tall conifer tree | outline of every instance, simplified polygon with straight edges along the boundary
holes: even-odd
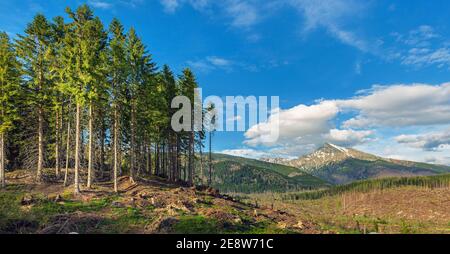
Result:
[[[14,122],[18,119],[19,113],[17,109],[17,101],[21,91],[20,82],[20,64],[16,58],[16,53],[11,43],[7,34],[3,32],[0,32],[0,187],[5,187],[6,183],[5,177],[6,157],[6,137],[8,133],[13,127]]]
[[[51,47],[51,27],[45,16],[38,14],[27,27],[25,31],[25,35],[19,35],[17,42],[17,51],[19,56],[23,62],[23,72],[26,83],[26,104],[35,110],[37,116],[38,150],[37,172],[36,176],[37,182],[41,181],[44,164],[44,143],[45,145],[44,135],[45,113],[48,108],[51,99],[52,89],[52,83],[50,82],[49,73],[50,63],[49,58]]]

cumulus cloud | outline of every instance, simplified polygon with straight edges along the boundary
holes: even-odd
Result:
[[[440,85],[416,84],[408,85],[376,86],[365,92],[368,94],[348,100],[340,100],[336,101],[340,108],[344,110],[356,110],[359,115],[344,122],[344,127],[356,127],[383,126],[396,127],[400,126],[423,125],[444,124],[450,122],[450,83],[445,83]]]
[[[247,145],[255,146],[260,145],[273,146],[281,143],[302,142],[302,143],[315,140],[323,134],[327,133],[331,126],[330,121],[337,116],[339,110],[335,102],[329,101],[323,101],[318,104],[309,106],[305,105],[299,105],[290,109],[284,110],[280,110],[268,119],[268,121],[251,127],[245,134]],[[274,141],[269,138],[272,129],[279,128],[280,135],[278,140]],[[266,140],[272,140],[269,142]]]
[[[420,126],[430,126],[450,124],[450,82],[439,85],[417,84],[406,85],[376,86],[369,90],[361,92],[358,96],[349,99],[339,100],[323,100],[311,105],[299,105],[289,109],[281,109],[274,113],[276,117],[271,116],[267,121],[251,127],[245,134],[245,144],[254,147],[262,145],[272,147],[272,152],[291,154],[296,153],[304,153],[325,143],[329,142],[350,147],[367,143],[376,139],[377,129],[382,128],[396,128]],[[429,135],[427,143],[423,139],[418,143],[413,143],[418,137],[409,142],[429,149],[448,142],[448,135]],[[267,142],[267,137],[274,128],[279,128],[279,140]],[[406,143],[406,137],[402,137],[398,142]],[[348,120],[347,114],[351,114],[355,116]]]
[[[327,135],[326,134],[325,138],[333,143],[335,143],[346,146],[352,146],[372,140],[372,136],[374,135],[374,131],[370,130],[360,130],[360,131],[349,129],[340,130],[338,129],[331,129]]]
[[[394,138],[397,142],[402,144],[406,144],[412,147],[419,148],[428,151],[433,151],[441,149],[446,146],[450,146],[450,128],[442,132],[436,132],[428,133],[417,135],[400,135]]]

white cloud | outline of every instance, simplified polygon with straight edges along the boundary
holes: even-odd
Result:
[[[269,64],[265,64],[257,65],[233,60],[222,57],[214,56],[208,56],[201,59],[194,60],[190,60],[186,62],[189,66],[196,70],[200,72],[208,73],[208,72],[217,70],[230,72],[238,69],[247,71],[252,72],[257,72],[263,69],[271,69],[286,65],[290,64],[286,61],[280,64],[272,62],[269,61]]]
[[[417,67],[422,67],[432,65],[436,65],[440,68],[450,64],[450,48],[441,48],[433,50],[426,48],[414,48],[409,50],[407,55],[403,57],[402,64],[409,65],[413,65]]]
[[[209,5],[212,1],[210,0],[160,0],[160,2],[163,7],[165,12],[169,13],[173,13],[175,12],[185,4],[188,4],[197,10],[202,10]]]
[[[134,8],[138,6],[139,5],[144,3],[144,0],[88,0],[88,4],[95,8],[107,10],[111,10],[116,11],[116,7],[119,5]]]
[[[327,135],[325,136],[330,142],[346,146],[352,146],[370,141],[372,136],[374,135],[374,131],[370,130],[363,130],[359,131],[350,129],[338,130],[340,129],[331,129]]]
[[[96,0],[89,0],[91,1],[87,1],[89,2],[87,3],[95,8],[105,9],[109,9],[113,7],[113,4],[112,4],[108,2]]]
[[[249,27],[255,24],[259,21],[260,14],[255,6],[249,2],[242,1],[238,0],[231,0],[226,2],[225,7],[226,12],[232,19],[232,25],[236,27]]]
[[[376,86],[369,90],[361,92],[354,98],[339,100],[323,100],[311,105],[299,105],[289,109],[281,109],[274,113],[267,121],[251,127],[245,134],[245,144],[253,147],[262,146],[271,147],[270,152],[292,156],[303,154],[328,142],[350,147],[364,145],[378,139],[378,128],[393,128],[401,130],[403,128],[414,128],[420,126],[437,126],[450,124],[450,82],[439,85],[417,84],[406,85]],[[429,135],[429,142],[424,142],[421,146],[430,148],[437,144],[448,144],[448,136],[442,135]],[[279,140],[267,142],[267,137],[274,128],[279,128]],[[279,125],[274,119],[275,114],[279,120]],[[354,115],[349,119],[348,114]],[[403,143],[407,143],[405,139],[402,139]],[[396,156],[395,152],[389,155]]]
[[[257,159],[265,157],[267,158],[272,156],[272,154],[266,152],[253,149],[245,148],[241,149],[230,149],[221,151],[218,153],[226,154],[234,156],[250,158]]]
[[[343,126],[348,127],[388,126],[392,127],[418,125],[422,125],[445,124],[450,122],[450,83],[445,83],[440,85],[416,84],[408,85],[376,86],[370,90],[366,91],[366,95],[347,100],[340,100],[336,101],[340,108],[350,110],[356,110],[359,115],[346,121]]]
[[[400,60],[401,64],[418,68],[430,66],[436,66],[439,68],[445,67],[450,68],[450,49],[448,44],[448,40],[438,33],[437,33],[433,27],[426,25],[422,25],[404,34],[396,33],[392,33],[395,39],[395,43],[400,44],[395,47],[395,55],[391,58]]]
[[[434,132],[416,135],[400,135],[394,138],[398,143],[405,144],[412,147],[419,148],[429,151],[444,149],[446,147],[450,148],[450,129],[447,129],[441,132]]]
[[[252,26],[256,24],[260,21],[261,14],[259,6],[267,4],[265,3],[261,4],[259,1],[255,1],[251,0],[250,1],[234,0],[214,1],[208,0],[160,0],[160,2],[167,13],[173,13],[184,5],[188,5],[197,10],[202,11],[206,9],[214,9],[212,16],[216,16],[218,14],[227,17],[230,21],[230,25],[241,28],[247,28]]]
[[[305,19],[304,31],[309,31],[318,28],[324,28],[334,37],[343,43],[351,46],[363,51],[368,51],[370,47],[365,40],[362,39],[353,32],[343,27],[350,21],[354,21],[354,18],[358,16],[366,7],[364,2],[360,1],[346,0],[290,0],[288,3],[302,13]]]
[[[376,142],[369,142],[354,148],[370,153],[383,157],[403,160],[414,161],[446,165],[450,165],[450,146],[443,146],[437,150],[425,150],[419,147],[415,147],[408,144],[396,142],[395,138],[385,138],[381,139]]]
[[[337,40],[344,44],[355,48],[363,52],[372,54],[387,61],[397,60],[404,65],[417,67],[436,66],[440,68],[446,67],[450,68],[450,51],[448,40],[441,35],[432,27],[428,25],[422,25],[405,33],[392,33],[395,39],[394,44],[390,47],[385,44],[387,38],[379,39],[375,38],[369,39],[365,38],[364,30],[358,21],[363,18],[366,11],[371,5],[370,1],[346,0],[273,0],[262,1],[254,0],[225,0],[221,1],[201,0],[159,0],[167,13],[174,13],[184,5],[188,5],[216,20],[224,20],[230,26],[244,30],[249,42],[256,42],[261,39],[261,35],[254,27],[279,10],[285,8],[295,9],[304,20],[303,29],[303,35],[318,29],[322,29]],[[394,10],[395,6],[390,4],[389,9]]]
[[[160,1],[163,6],[165,11],[169,13],[172,13],[176,11],[180,5],[180,0],[160,0]]]
[[[299,105],[290,109],[285,110],[281,110],[277,113],[277,117],[271,116],[268,121],[251,127],[245,134],[246,140],[245,144],[252,146],[263,145],[268,146],[272,146],[294,142],[299,143],[308,143],[317,141],[319,139],[330,130],[331,126],[330,120],[336,117],[339,111],[339,110],[335,102],[329,101],[325,101],[318,104],[309,106],[305,105]],[[275,128],[279,128],[280,135],[278,141],[272,141],[270,138],[271,132]],[[271,140],[270,142],[265,141],[267,140]],[[276,120],[278,117],[279,121]]]
[[[422,25],[417,28],[412,30],[409,32],[407,37],[403,39],[403,43],[416,47],[430,46],[430,40],[435,38],[439,38],[440,36],[436,33],[435,32],[433,27],[426,25]],[[400,39],[401,41],[401,36]]]
[[[207,56],[207,61],[216,66],[225,67],[229,66],[233,63],[231,61],[226,59],[215,56],[209,56],[208,58]]]
[[[138,6],[142,4],[144,4],[145,0],[120,0],[120,4],[121,2],[122,4],[132,8],[136,8]]]
[[[203,59],[193,61],[193,60],[187,62],[188,65],[197,70],[203,72],[208,72],[213,70],[220,69],[229,71],[231,70],[234,63],[233,61],[220,57],[214,56],[209,56]]]
[[[273,0],[262,1],[256,0],[225,0],[221,1],[201,0],[160,0],[160,2],[167,13],[174,13],[184,5],[188,5],[213,17],[221,16],[226,18],[228,24],[234,27],[243,29],[251,33],[248,37],[249,41],[258,41],[261,36],[250,29],[281,8],[294,8],[305,19],[303,31],[306,33],[318,28],[324,28],[329,34],[345,44],[356,48],[364,52],[376,50],[377,43],[371,45],[354,31],[348,28],[349,24],[355,25],[355,17],[363,16],[361,14],[367,7],[367,3],[362,1],[348,0],[285,0],[287,1]],[[210,12],[204,12],[206,8]]]

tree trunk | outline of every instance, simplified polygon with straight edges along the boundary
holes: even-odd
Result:
[[[93,167],[94,153],[93,140],[94,136],[93,127],[93,110],[92,101],[89,106],[89,121],[88,126],[89,124],[89,130],[88,157],[88,171],[87,188],[90,189],[92,185],[94,176]]]
[[[170,139],[169,143],[170,143],[169,149],[170,147],[169,156],[170,164],[171,178],[170,180],[174,182],[176,182],[176,163],[177,165],[176,158],[176,140],[175,133],[172,133],[171,137],[170,135]]]
[[[130,182],[134,184],[134,178],[136,162],[136,152],[135,145],[136,147],[135,141],[136,129],[136,108],[135,101],[133,98],[132,102],[131,115],[131,135],[130,154]]]
[[[60,114],[59,107],[56,111],[56,120],[55,127],[56,131],[55,136],[55,173],[57,178],[59,178],[60,172]]]
[[[166,147],[165,142],[163,142],[161,148],[161,150],[162,154],[160,155],[161,159],[161,163],[162,175],[164,178],[166,175],[166,170],[165,155],[165,151]]]
[[[159,143],[156,143],[155,152],[156,153],[155,160],[155,175],[159,176],[160,174],[160,152]]]
[[[148,142],[146,139],[145,144],[144,150],[145,162],[145,170],[148,175],[151,170],[150,169],[150,147]]]
[[[185,150],[184,153],[184,160],[183,175],[183,181],[186,182],[188,181],[187,174],[187,166],[188,168],[186,157],[187,159],[187,155]]]
[[[74,191],[75,195],[80,193],[79,183],[79,179],[80,159],[80,144],[81,128],[80,124],[81,106],[77,101],[76,108],[76,133],[75,138],[75,166],[74,173],[75,177],[74,182]]]
[[[193,185],[193,160],[194,152],[193,154],[194,144],[194,131],[191,131],[189,138],[189,146],[188,171],[189,176],[188,177],[188,183],[190,186]]]
[[[153,168],[152,170],[153,165],[152,160],[152,145],[150,141],[148,151],[149,169],[149,173],[150,175],[153,174]]]
[[[176,146],[177,146],[176,151],[176,166],[177,176],[177,180],[181,180],[181,151],[180,138],[178,134],[177,133],[176,142],[177,143]]]
[[[36,176],[37,182],[41,182],[42,178],[43,165],[44,161],[44,144],[43,146],[44,139],[44,135],[43,130],[44,126],[43,112],[42,108],[39,108],[38,111],[38,157],[37,174]]]
[[[117,107],[117,105],[115,105],[114,114],[114,156],[113,154],[114,160],[114,165],[113,169],[114,179],[114,190],[117,194],[118,190],[118,180],[117,182],[119,163],[118,159],[119,145],[119,115]]]
[[[68,117],[67,126],[67,131],[66,148],[66,160],[65,171],[64,182],[64,186],[67,186],[68,176],[69,167],[70,161],[70,141],[71,127],[70,120]]]
[[[102,178],[104,177],[105,165],[105,132],[106,134],[105,127],[106,129],[104,120],[102,120],[102,125],[100,137],[100,169]]]
[[[6,186],[5,173],[5,136],[3,132],[0,135],[0,187],[3,188]]]
[[[169,145],[170,150],[169,153],[170,168],[171,174],[171,178],[170,180],[174,182],[176,181],[176,163],[175,154],[176,150],[175,139],[175,135],[173,132],[170,136]]]
[[[200,152],[200,171],[199,178],[198,178],[200,182],[200,185],[203,185],[203,174],[204,176],[203,167],[203,155],[202,146],[200,146],[199,150],[200,148],[199,154]]]

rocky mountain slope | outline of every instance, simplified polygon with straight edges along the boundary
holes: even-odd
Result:
[[[312,153],[294,160],[274,159],[270,159],[271,162],[275,162],[294,167],[334,184],[343,184],[359,180],[396,176],[409,176],[432,175],[450,172],[450,167],[445,166],[382,158],[377,156],[359,151],[354,149],[341,147],[336,145],[327,143],[322,147]]]

